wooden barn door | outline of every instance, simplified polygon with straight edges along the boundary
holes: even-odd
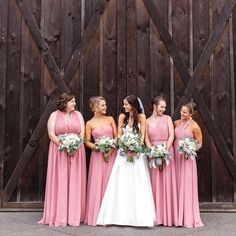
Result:
[[[196,119],[202,128],[204,137],[204,144],[198,160],[199,186],[199,193],[202,209],[236,209],[236,145],[235,96],[236,88],[234,79],[236,64],[236,0],[197,0],[108,0],[0,0],[0,129],[0,192],[2,208],[34,208],[41,207],[44,197],[45,181],[47,166],[48,139],[46,131],[46,123],[50,113],[55,109],[55,102],[60,92],[71,91],[76,95],[77,104],[87,121],[92,115],[88,108],[88,97],[100,94],[106,98],[108,106],[108,113],[116,118],[121,108],[123,98],[128,94],[136,94],[142,99],[147,115],[150,114],[148,108],[151,98],[161,93],[166,94],[168,105],[167,113],[177,120],[181,104],[193,98],[199,109]]]

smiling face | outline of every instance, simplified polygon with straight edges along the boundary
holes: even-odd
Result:
[[[130,112],[132,109],[132,107],[130,103],[125,99],[123,101],[123,107],[125,110],[125,112]]]
[[[106,102],[105,100],[100,100],[97,105],[95,111],[97,113],[106,114],[107,109]]]
[[[180,111],[181,119],[183,120],[187,120],[191,118],[192,116],[192,114],[190,112],[188,107],[184,106],[183,105]]]
[[[166,102],[162,100],[156,105],[157,104],[152,105],[154,106],[154,110],[158,116],[162,116],[166,109]]]
[[[69,102],[68,100],[68,104],[67,102],[65,110],[68,112],[74,111],[75,109],[76,104],[75,99],[76,98],[72,98]]]

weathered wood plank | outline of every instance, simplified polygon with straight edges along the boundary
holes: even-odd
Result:
[[[137,18],[136,16],[137,32],[137,66],[137,79],[136,77],[137,90],[136,94],[142,101],[145,111],[148,111],[149,99],[147,95],[149,92],[150,70],[150,26],[149,17],[146,8],[145,8],[142,0],[136,0],[136,10]]]
[[[183,104],[191,98],[193,93],[194,92],[196,87],[196,83],[200,80],[204,69],[209,62],[211,56],[220,38],[226,24],[226,22],[229,18],[236,3],[236,0],[230,0],[226,2],[225,3],[223,7],[222,12],[219,16],[213,31],[210,36],[206,45],[196,66],[191,80],[186,87],[178,104],[176,108],[176,112],[178,112]]]
[[[228,125],[232,123],[230,113],[231,115],[231,85],[230,80],[225,78],[230,78],[230,56],[229,33],[229,23],[224,28],[224,29],[217,45],[214,51],[213,57],[212,70],[212,76],[211,80],[212,86],[212,94],[211,98],[212,102],[211,107],[211,112],[213,117],[224,139],[226,144],[232,153],[232,128]],[[224,165],[221,156],[218,151],[211,154],[214,156],[214,167],[213,171],[215,172],[216,192],[215,198],[217,202],[220,201],[220,202],[225,201],[232,202],[233,190],[233,184],[232,177],[227,169]],[[223,3],[215,2],[213,4],[213,13],[218,12],[221,14],[220,19],[224,13],[224,6],[222,7]],[[213,25],[216,25],[219,17],[213,17]],[[219,80],[219,73],[221,78]],[[219,170],[221,174],[219,175]]]
[[[35,150],[37,146],[39,140],[43,133],[42,128],[46,126],[46,123],[49,116],[52,111],[55,107],[55,98],[50,100],[50,101],[46,107],[34,131],[24,151],[20,157],[20,159],[14,171],[5,188],[4,189],[4,197],[5,201],[8,201],[13,191],[22,172],[23,171]],[[35,23],[34,19],[28,7],[24,1],[18,4],[22,3],[21,8],[22,6],[21,10],[26,11],[26,16],[24,15],[26,17],[30,19],[31,23],[32,24],[28,24],[29,28],[32,30],[31,33],[34,32],[37,34],[39,33],[39,38],[36,37],[36,39],[40,38],[39,42],[46,46],[45,41],[40,39],[41,35],[40,32]],[[62,79],[58,80],[61,81],[61,85],[66,87],[65,83]],[[54,62],[53,64],[58,72],[58,68]],[[101,12],[101,6],[106,6],[104,5],[100,5],[99,12],[100,14]],[[50,62],[54,60],[50,57]],[[38,30],[34,31],[35,26]],[[36,40],[37,47],[38,46],[37,42],[39,41]],[[103,1],[100,2],[104,3]]]
[[[117,72],[116,79],[117,85],[116,106],[116,114],[119,114],[121,110],[122,106],[122,102],[125,96],[126,96],[126,92],[127,88],[126,83],[127,68],[126,67],[127,61],[126,57],[127,43],[126,36],[127,38],[126,29],[127,25],[126,16],[127,7],[126,4],[126,0],[119,0],[121,1],[117,1]]]
[[[181,0],[183,1],[173,1],[172,4],[172,12],[173,10],[172,19],[172,36],[176,43],[178,50],[180,56],[183,61],[183,62],[187,67],[189,72],[191,70],[190,66],[191,50],[190,32],[191,28],[189,26],[191,19],[190,17],[191,15],[189,11],[189,1]],[[176,106],[178,102],[181,97],[185,87],[183,81],[181,77],[181,74],[178,68],[174,67],[174,79],[175,99],[174,103],[175,107],[175,112],[176,110]],[[174,63],[175,65],[175,61],[174,59]]]
[[[69,61],[76,46],[80,41],[81,37],[81,0],[74,0],[66,1],[68,0],[64,0],[62,1],[61,10],[61,23],[62,21],[61,34],[62,39],[61,46],[61,51],[62,55],[61,58],[62,62],[62,66],[64,69],[69,62]]]
[[[127,91],[126,91],[128,95],[137,93],[137,83],[136,85],[137,79],[137,53],[136,42],[137,38],[136,25],[136,7],[135,0],[127,0],[127,51]]]
[[[207,125],[207,127],[213,138],[228,168],[233,176],[236,176],[236,163],[232,156],[231,152],[226,145],[221,133],[211,117],[210,111],[202,97],[198,92],[199,91],[194,91],[193,98],[197,102],[199,110]],[[160,20],[152,1],[153,0],[143,0],[147,9],[161,36],[168,50],[172,56],[174,63],[179,72],[184,83],[187,85],[191,78],[191,77],[185,64],[181,59],[176,46],[172,38],[167,30]]]
[[[103,51],[102,63],[102,67],[99,68],[103,70],[103,84],[103,95],[107,101],[107,114],[111,115],[116,117],[116,103],[113,101],[116,101],[116,93],[117,89],[116,84],[116,69],[117,64],[116,60],[117,56],[117,48],[116,41],[117,43],[116,26],[116,17],[117,19],[116,10],[116,0],[111,0],[108,5],[104,13],[103,29],[100,27],[101,34],[103,34],[103,39],[102,43]]]
[[[57,65],[60,70],[62,70],[63,66],[62,61],[61,43],[63,43],[61,39],[62,35],[61,34],[61,19],[64,19],[61,15],[61,6],[64,2],[64,0],[63,1],[59,0],[42,0],[42,5],[43,19],[41,16],[41,28],[44,40],[47,42],[47,46],[52,54]],[[66,10],[64,9],[63,13]]]
[[[46,130],[46,129],[42,127],[46,127],[46,124],[50,114],[55,108],[55,104],[57,96],[52,96],[39,120],[39,121],[23,152],[20,156],[18,163],[14,166],[16,166],[4,189],[4,201],[7,202],[11,196],[12,192],[13,192],[18,181],[20,177],[36,149],[38,145],[38,143],[43,134]]]
[[[101,10],[99,12],[95,12],[93,16],[91,18],[89,22],[86,27],[86,29],[81,40],[81,43],[78,43],[71,57],[67,67],[66,66],[65,72],[64,79],[68,85],[68,82],[71,78],[76,70],[80,62],[80,58],[82,54],[84,54],[87,47],[95,32],[97,27],[99,23],[100,17],[102,13],[106,7],[106,2],[105,0],[101,0],[101,5],[102,9],[98,8]]]
[[[5,111],[7,115],[5,118],[5,141],[4,139],[6,153],[5,151],[4,170],[4,186],[9,178],[17,163],[19,157],[15,154],[20,152],[19,141],[20,132],[19,127],[19,111],[20,103],[19,99],[20,93],[20,76],[21,42],[21,24],[18,23],[21,22],[21,16],[17,6],[14,1],[9,1],[8,16],[8,29],[7,36],[8,34],[7,45],[7,74],[5,97],[7,104]],[[15,195],[14,197],[11,199],[15,199]],[[14,115],[11,113],[14,112]]]
[[[203,142],[203,148],[202,148],[199,156],[200,160],[197,162],[198,168],[199,198],[200,202],[208,202],[212,201],[212,178],[211,173],[212,169],[211,162],[211,142],[212,140],[209,132],[204,122],[204,121],[199,114],[196,118],[202,130],[204,139]],[[192,26],[193,30],[193,70],[194,70],[209,37],[210,32],[209,11],[209,5],[208,1],[202,0],[197,1],[193,1],[192,9],[193,11],[193,22]],[[210,81],[210,66],[208,65],[205,70],[200,81],[197,87],[209,109],[210,107],[211,86]],[[201,22],[205,22],[204,24]]]
[[[18,0],[18,4],[22,14],[33,37],[37,46],[41,52],[41,56],[42,56],[50,72],[55,83],[58,87],[59,91],[62,92],[68,91],[68,89],[64,81],[61,79],[62,77],[61,73],[57,64],[46,42],[43,37],[41,32],[32,14],[25,0]],[[43,28],[42,31],[44,30]]]
[[[21,85],[20,92],[21,90],[20,105],[20,117],[19,121],[20,127],[20,134],[19,138],[20,148],[20,153],[22,153],[30,138],[35,128],[40,117],[40,100],[41,90],[40,92],[41,83],[40,79],[41,75],[41,66],[40,53],[37,47],[34,43],[31,35],[23,19],[22,21],[22,32],[21,55]],[[40,186],[39,185],[39,176],[41,175],[40,171],[39,160],[42,156],[40,152],[36,152],[26,169],[23,173],[21,177],[20,190],[20,201],[39,201],[39,197],[38,195]]]
[[[0,73],[1,77],[0,84],[0,114],[1,112],[0,121],[0,207],[2,207],[3,201],[3,197],[4,173],[4,169],[5,147],[5,120],[7,115],[5,110],[6,108],[5,100],[6,96],[6,81],[7,71],[6,73],[7,67],[6,63],[7,61],[7,21],[7,17],[8,1],[6,0],[0,0]]]
[[[84,93],[83,95],[84,99],[84,103],[87,108],[83,113],[85,120],[87,120],[91,118],[92,114],[88,107],[89,103],[89,98],[93,96],[99,95],[99,30],[98,28],[93,38],[89,43],[89,46],[87,51],[85,55],[84,56],[84,78],[86,78],[83,83],[83,89]],[[92,83],[90,82],[93,81]]]
[[[155,26],[150,19],[150,69],[149,102],[155,96],[162,94],[166,96],[167,102],[167,109],[165,113],[170,114],[170,105],[168,105],[170,101],[170,97],[168,96],[170,92],[170,65],[169,54],[163,42],[160,37],[159,33],[157,31]],[[167,26],[168,16],[168,2],[166,1],[159,0],[154,2],[155,5],[161,20]]]

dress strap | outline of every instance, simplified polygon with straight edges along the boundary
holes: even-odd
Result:
[[[188,126],[192,121],[191,117],[190,120],[182,126],[182,129],[186,129],[187,126],[188,128]]]

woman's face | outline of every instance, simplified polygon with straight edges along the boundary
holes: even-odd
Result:
[[[154,109],[157,115],[162,116],[166,109],[166,102],[162,100],[157,104],[159,105],[154,105]]]
[[[66,111],[70,112],[75,110],[76,102],[75,103],[75,98],[73,98],[67,103],[66,107]]]
[[[188,107],[184,106],[183,105],[180,111],[181,118],[182,120],[186,120],[190,119],[192,115],[189,110]]]
[[[130,112],[132,109],[132,107],[126,99],[124,99],[123,102],[123,107],[125,110],[125,112]]]
[[[107,109],[106,102],[105,100],[100,100],[97,107],[95,111],[97,113],[106,114]]]

